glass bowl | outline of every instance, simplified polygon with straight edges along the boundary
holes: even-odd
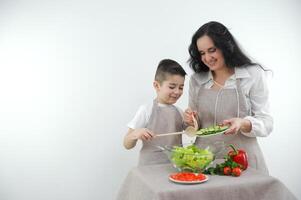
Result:
[[[177,170],[183,172],[181,171],[186,171],[190,172],[199,173],[203,172],[214,160],[216,156],[214,155],[219,152],[219,151],[216,146],[210,145],[203,147],[199,145],[190,144],[183,147],[179,146],[167,147],[165,147],[165,152],[167,155],[170,161]]]

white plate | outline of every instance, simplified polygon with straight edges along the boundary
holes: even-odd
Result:
[[[212,134],[204,135],[196,135],[196,137],[207,137],[219,135],[224,133],[229,129],[226,129],[226,130]]]
[[[169,176],[169,180],[176,183],[185,184],[197,184],[205,182],[209,180],[209,178],[206,174],[205,177],[207,177],[203,180],[195,181],[182,181],[174,179]]]

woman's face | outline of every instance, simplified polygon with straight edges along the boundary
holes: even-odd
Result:
[[[209,36],[205,35],[204,35],[197,40],[197,47],[201,57],[202,62],[212,71],[223,69],[225,66],[226,68],[224,57],[221,50],[215,47],[215,46],[212,40]]]

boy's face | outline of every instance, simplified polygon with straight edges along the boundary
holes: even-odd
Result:
[[[179,75],[167,75],[165,80],[160,84],[159,82],[155,81],[154,82],[154,86],[156,90],[157,94],[157,99],[159,103],[166,104],[173,104],[177,102],[177,101],[183,93],[183,92],[185,77],[183,77]]]

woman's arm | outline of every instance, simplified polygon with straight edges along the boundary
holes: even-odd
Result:
[[[199,120],[199,116],[197,114],[197,95],[198,87],[200,87],[197,82],[196,78],[196,74],[190,77],[189,86],[189,105],[188,103],[189,108],[187,108],[183,114],[184,124],[187,126],[194,126],[194,122],[192,116],[193,115],[196,119],[198,122],[198,124],[200,124],[198,118]]]
[[[272,131],[273,129],[273,119],[271,115],[270,116],[269,94],[267,82],[267,78],[265,72],[265,71],[260,68],[257,67],[257,72],[253,86],[250,89],[249,95],[251,107],[251,116],[248,116],[243,119],[245,119],[250,121],[252,125],[252,130],[248,132],[242,132],[244,135],[252,137],[265,137],[269,135]]]
[[[270,114],[269,107],[269,95],[266,77],[265,72],[261,68],[253,66],[250,72],[253,80],[249,93],[249,98],[251,111],[250,115],[242,119],[240,118],[234,118],[226,120],[222,123],[230,125],[229,130],[224,134],[233,134],[240,130],[243,135],[250,137],[263,137],[268,136],[271,132],[273,128],[273,120]]]
[[[188,104],[189,108],[193,111],[196,111],[197,107],[197,95],[198,87],[200,87],[197,82],[196,77],[197,79],[196,74],[195,74],[190,77],[189,86],[189,93],[188,93],[189,95],[188,100],[189,100]]]

